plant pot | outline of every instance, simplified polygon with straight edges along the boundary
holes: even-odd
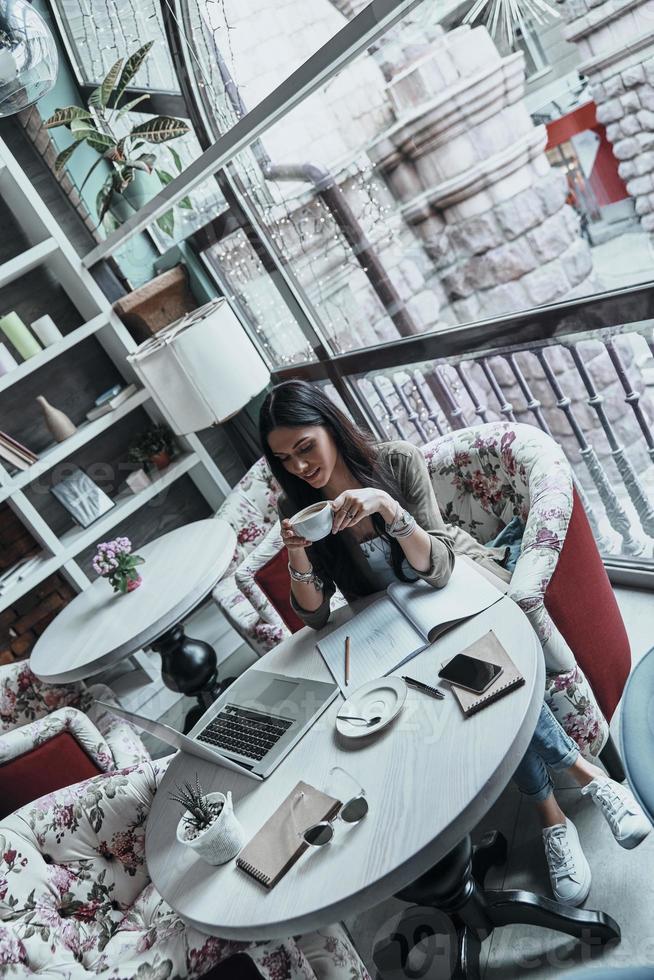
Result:
[[[137,170],[134,174],[134,178],[121,194],[113,193],[111,203],[111,212],[121,223],[125,221],[156,195],[163,185],[155,172],[149,173]]]
[[[186,827],[185,814],[180,820],[177,827],[177,840],[182,844],[192,849],[206,862],[214,866],[226,863],[234,858],[245,844],[245,837],[243,827],[234,815],[232,801],[232,795],[229,791],[226,796],[220,792],[208,793],[206,797],[210,802],[222,802],[223,806],[220,813],[213,823],[196,837],[189,840],[186,836]]]
[[[143,581],[142,576],[138,575],[135,579],[128,580],[127,585],[127,593],[132,592],[139,588]]]
[[[118,584],[118,580],[114,580],[113,576],[105,576],[108,580],[114,592],[121,595],[125,595],[134,591],[141,586],[143,579],[140,574],[134,579],[129,579],[126,583],[124,587],[120,584]]]
[[[151,456],[148,461],[152,465],[158,470],[162,470],[168,467],[171,462],[171,456],[167,451],[162,451]]]

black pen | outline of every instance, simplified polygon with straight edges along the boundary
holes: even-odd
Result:
[[[444,695],[443,692],[436,688],[425,684],[413,678],[406,676],[401,677],[408,685],[413,687],[422,692],[438,699],[444,699]]]

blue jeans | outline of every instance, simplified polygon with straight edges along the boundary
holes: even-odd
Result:
[[[543,801],[553,792],[553,784],[547,769],[558,770],[569,768],[576,760],[579,754],[579,750],[576,744],[564,730],[555,717],[546,703],[543,703],[537,725],[528,748],[513,777],[518,787],[523,794],[535,802]]]

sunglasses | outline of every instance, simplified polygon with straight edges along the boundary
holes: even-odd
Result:
[[[368,805],[363,788],[359,787],[357,794],[344,803],[334,818],[314,824],[302,831],[297,827],[296,806],[305,795],[302,791],[294,800],[291,809],[292,816],[296,833],[304,842],[313,847],[321,847],[331,842],[335,833],[333,822],[339,819],[348,824],[357,824],[368,812]],[[344,774],[354,785],[358,786],[356,780],[345,770],[339,766],[334,766],[329,771],[330,777],[337,772]]]

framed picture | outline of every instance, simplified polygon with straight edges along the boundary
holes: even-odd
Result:
[[[114,507],[114,501],[97,486],[82,469],[76,468],[70,475],[52,487],[51,492],[71,515],[77,524],[85,528],[89,526],[102,515]]]

